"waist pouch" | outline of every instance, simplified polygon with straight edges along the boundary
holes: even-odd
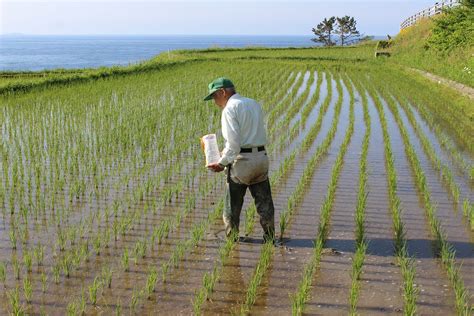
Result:
[[[230,178],[233,182],[241,184],[250,185],[264,181],[268,179],[269,162],[267,154],[265,151],[259,151],[261,152],[241,153],[235,158],[233,163],[228,166],[227,170],[228,182]]]

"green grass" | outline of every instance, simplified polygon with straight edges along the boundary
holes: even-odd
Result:
[[[392,54],[391,61],[401,64],[408,67],[424,70],[448,79],[459,82],[474,88],[474,60],[472,57],[474,50],[474,46],[459,47],[446,54],[442,54],[435,50],[427,48],[428,40],[432,32],[434,24],[433,20],[429,19],[423,19],[414,26],[408,28],[401,31],[396,37],[390,50]]]

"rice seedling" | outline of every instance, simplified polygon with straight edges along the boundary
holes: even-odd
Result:
[[[15,250],[17,249],[17,237],[15,229],[11,229],[9,232],[9,235],[11,243],[12,249]]]
[[[13,274],[16,280],[20,280],[21,267],[19,262],[16,256],[15,255],[12,259],[12,262]]]
[[[116,304],[115,307],[115,315],[118,316],[122,315],[122,307],[120,299],[118,299]]]
[[[156,283],[158,279],[158,273],[157,269],[153,267],[153,268],[150,269],[146,282],[146,286],[145,287],[146,291],[147,299],[151,299],[152,294],[156,291],[155,290]]]
[[[29,303],[31,302],[33,287],[32,289],[32,284],[30,279],[28,276],[24,276],[26,277],[23,280],[23,292],[26,302]]]
[[[62,259],[60,264],[63,270],[64,274],[66,277],[67,278],[71,277],[70,276],[71,271],[72,267],[72,261],[70,256],[69,255],[65,255]]]
[[[19,289],[17,285],[15,288],[7,291],[6,293],[10,304],[11,312],[12,315],[26,315],[25,310],[20,301],[20,298]]]
[[[104,285],[108,288],[111,288],[112,283],[112,279],[113,271],[110,266],[108,266],[102,268],[102,281]]]
[[[466,218],[468,218],[469,222],[470,222],[471,230],[474,230],[474,204],[471,204],[469,200],[470,199],[464,199],[463,204],[463,213]]]
[[[54,283],[59,284],[60,275],[61,267],[59,264],[55,264],[57,265],[53,265],[51,268],[53,276]]]
[[[0,282],[2,282],[5,288],[6,278],[6,274],[7,266],[4,262],[0,262]]]
[[[90,285],[88,289],[89,293],[89,300],[92,305],[96,305],[97,301],[97,294],[103,284],[102,285],[102,280],[98,277],[96,277],[93,282],[91,286]]]
[[[77,303],[75,302],[70,302],[67,306],[67,308],[66,312],[68,316],[73,316],[77,315],[77,308],[78,310]]]
[[[45,293],[47,289],[47,283],[48,277],[43,271],[41,274],[41,288],[43,293]]]
[[[23,262],[27,272],[29,273],[32,272],[33,259],[31,253],[29,251],[25,251],[23,255]]]
[[[38,266],[42,266],[43,265],[44,255],[44,251],[45,247],[40,244],[42,243],[38,243],[38,244],[34,249],[34,257]]]
[[[121,259],[121,263],[122,269],[126,272],[130,271],[129,270],[129,255],[128,248],[125,248],[125,249],[122,255]]]
[[[142,293],[139,289],[135,288],[133,291],[133,293],[130,302],[130,313],[134,314],[135,313],[139,303],[143,294]]]
[[[78,312],[80,315],[84,315],[86,310],[86,303],[87,305],[85,289],[83,288],[81,288],[81,294],[78,305]]]

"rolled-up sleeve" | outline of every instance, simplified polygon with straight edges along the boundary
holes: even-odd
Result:
[[[227,107],[223,110],[221,119],[222,129],[222,133],[225,140],[225,147],[221,158],[219,161],[220,164],[225,165],[231,164],[240,152],[240,127],[234,109],[230,109]]]

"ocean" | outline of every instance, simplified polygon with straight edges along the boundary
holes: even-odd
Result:
[[[162,52],[178,49],[199,49],[217,47],[247,47],[252,46],[275,47],[302,47],[315,46],[316,44],[310,40],[313,36],[258,36],[240,35],[225,36],[219,35],[214,36],[206,35],[179,35],[141,36],[135,35],[79,36],[1,35],[0,40],[0,71],[10,70],[15,71],[33,71],[58,68],[83,68],[118,65],[127,65],[148,59]]]

